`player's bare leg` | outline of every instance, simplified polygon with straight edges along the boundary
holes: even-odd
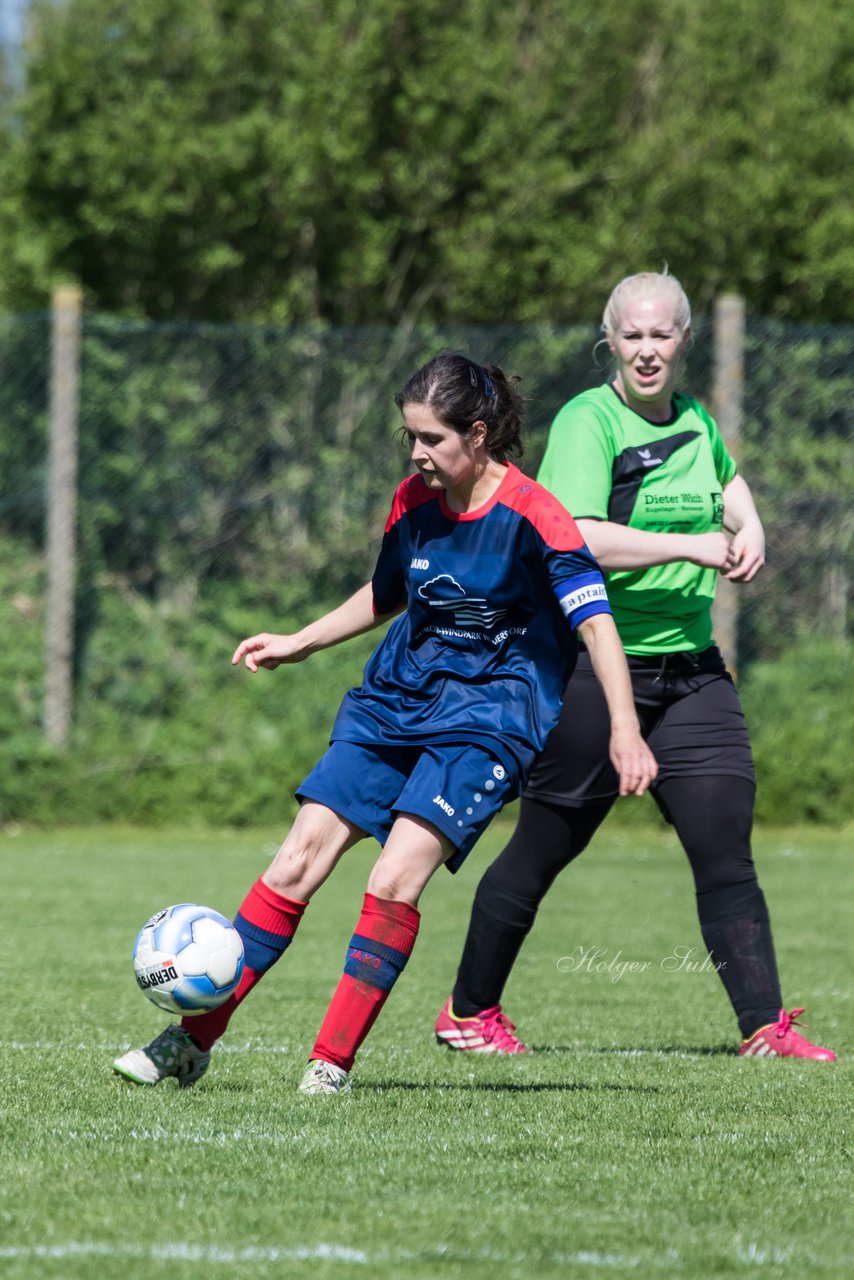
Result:
[[[359,1047],[372,1027],[414,947],[420,919],[416,904],[431,876],[454,853],[452,843],[423,818],[403,814],[397,818],[382,852],[371,873],[361,915],[349,945],[345,968],[317,1038],[300,1090],[310,1094],[332,1094],[349,1090],[349,1073]]]
[[[244,943],[245,963],[241,981],[233,995],[218,1008],[166,1028],[149,1045],[128,1051],[113,1062],[115,1073],[136,1084],[155,1085],[168,1078],[176,1078],[181,1088],[195,1084],[209,1067],[212,1045],[223,1035],[236,1008],[289,946],[309,899],[331,873],[343,853],[364,836],[364,832],[322,804],[306,800],[267,871],[250,889],[233,922]]]
[[[307,902],[328,877],[343,854],[366,835],[363,831],[323,804],[307,799],[301,806],[293,825],[261,879],[274,891],[288,898]]]

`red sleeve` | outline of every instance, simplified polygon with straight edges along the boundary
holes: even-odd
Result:
[[[548,546],[557,551],[572,551],[584,546],[584,540],[572,516],[552,493],[536,482],[522,476],[518,485],[513,487],[504,497],[505,503],[525,517],[534,527]]]

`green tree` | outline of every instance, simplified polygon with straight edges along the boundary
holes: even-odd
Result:
[[[854,208],[844,176],[854,166],[854,27],[844,6],[825,0],[810,6],[772,0],[723,0],[688,3],[669,8],[670,21],[653,32],[636,83],[633,124],[618,163],[619,177],[595,221],[607,235],[617,277],[634,269],[639,257],[656,265],[666,259],[683,280],[698,309],[706,309],[721,290],[734,289],[745,296],[750,312],[765,316],[845,322],[854,319]]]
[[[558,322],[595,319],[611,283],[626,272],[670,262],[701,310],[723,286],[742,289],[753,312],[788,318],[850,321],[854,315],[854,214],[844,176],[854,161],[854,29],[836,0],[819,0],[808,8],[788,0],[677,0],[656,14],[638,0],[466,0],[372,0],[240,0],[36,0],[23,88],[8,95],[0,173],[0,302],[10,309],[39,306],[63,272],[83,281],[93,307],[146,317],[332,324]]]

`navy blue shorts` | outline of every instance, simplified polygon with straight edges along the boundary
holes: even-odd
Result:
[[[736,689],[716,646],[697,653],[675,653],[660,657],[627,655],[636,708],[643,734],[658,762],[659,772],[653,788],[671,778],[719,775],[738,776],[755,783],[754,766],[747,727]],[[618,779],[609,757],[610,721],[605,698],[587,653],[582,653],[567,687],[560,719],[529,774],[525,796],[573,808],[618,795]]]
[[[477,745],[447,744],[419,745],[415,747],[366,745],[336,740],[297,790],[297,799],[318,801],[384,844],[399,813],[413,815],[428,821],[456,847],[456,853],[444,864],[455,873],[488,825],[504,805],[519,795],[520,778],[485,749]]]

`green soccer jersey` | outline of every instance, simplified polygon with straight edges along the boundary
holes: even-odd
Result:
[[[576,518],[597,518],[648,531],[703,533],[723,528],[723,490],[737,472],[713,419],[694,398],[676,393],[672,418],[667,423],[653,424],[625,405],[611,385],[604,385],[575,397],[559,411],[552,426],[538,478]],[[606,576],[609,599],[624,647],[627,653],[651,655],[680,651],[700,651],[712,643],[711,610],[718,572],[681,561],[641,570],[609,572]]]

